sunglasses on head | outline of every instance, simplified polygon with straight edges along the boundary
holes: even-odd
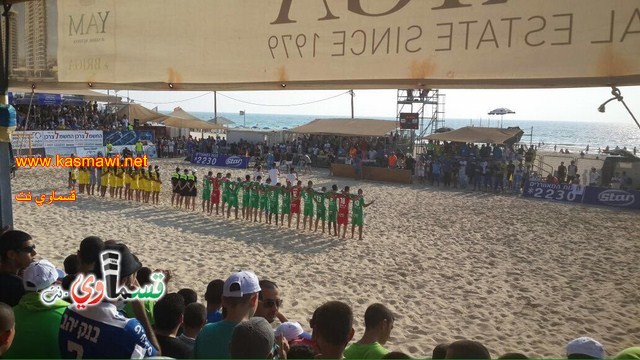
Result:
[[[267,299],[263,300],[263,306],[267,308],[271,308],[274,306],[278,306],[276,307],[281,308],[283,303],[283,300],[281,299],[276,300],[270,299]]]
[[[32,246],[28,246],[15,250],[18,252],[31,253],[35,251],[36,247],[35,245],[30,245]]]

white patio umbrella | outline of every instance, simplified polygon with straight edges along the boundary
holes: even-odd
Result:
[[[515,114],[515,111],[513,111],[507,108],[498,108],[489,112],[488,115],[500,115],[501,117],[500,127],[502,128],[503,116],[507,114]]]

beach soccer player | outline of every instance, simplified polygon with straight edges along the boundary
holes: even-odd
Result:
[[[182,208],[184,203],[188,200],[186,200],[187,194],[187,185],[188,169],[184,169],[182,174],[180,175],[179,188],[180,193],[179,202],[179,207]]]
[[[231,173],[227,173],[225,177],[221,180],[222,190],[222,204],[221,209],[223,217],[225,214],[225,209],[227,202],[228,204],[229,187],[229,183],[231,180]]]
[[[317,232],[318,226],[319,221],[322,221],[322,233],[325,234],[326,212],[326,206],[325,202],[326,194],[326,187],[322,187],[321,192],[313,192],[313,199],[316,205],[316,219],[315,223],[314,232]]]
[[[209,171],[207,175],[203,177],[202,203],[202,209],[203,213],[211,213],[211,200],[212,182],[212,178],[213,172]]]
[[[275,222],[276,226],[278,225],[279,199],[281,188],[280,183],[276,183],[276,185],[271,187],[267,189],[268,203],[268,217],[267,221],[271,225],[273,216],[275,215]]]
[[[291,222],[291,218],[290,214],[291,208],[291,183],[288,181],[286,181],[286,186],[281,188],[282,200],[281,211],[281,218],[280,225],[283,226],[284,224],[284,218],[286,214],[287,216],[290,228]]]
[[[292,195],[291,210],[289,216],[289,226],[291,221],[292,214],[297,214],[296,229],[299,229],[300,214],[301,200],[301,194],[303,190],[302,186],[302,181],[298,180],[295,186],[292,187],[291,191]]]
[[[197,180],[196,171],[197,170],[193,169],[191,175],[188,175],[187,180],[189,202],[191,205],[191,210],[195,212],[195,205],[197,194]],[[189,207],[187,204],[187,211]]]
[[[365,203],[362,189],[358,189],[357,195],[353,199],[352,222],[352,238],[354,238],[355,227],[358,226],[359,230],[359,240],[362,240],[363,227],[364,219],[364,208],[370,206],[375,201],[368,202],[370,203]]]
[[[130,185],[129,196],[128,200],[133,201],[134,199],[134,194],[138,192],[139,188],[138,187],[138,171],[135,167],[131,167],[129,174],[131,180],[130,181]]]
[[[262,223],[262,219],[264,213],[265,216],[265,223],[268,217],[268,197],[267,190],[270,186],[270,180],[268,177],[266,180],[266,184],[261,185],[258,189],[259,191],[259,222]]]
[[[227,212],[227,218],[230,218],[231,208],[233,207],[235,210],[235,219],[238,220],[238,202],[239,192],[242,187],[242,182],[241,178],[237,178],[237,181],[230,181],[229,184],[228,205]]]
[[[259,209],[260,195],[259,189],[261,186],[260,181],[261,183],[261,177],[259,174],[252,183],[251,185],[250,208],[250,213],[249,220],[252,221],[257,222],[258,218],[258,214],[257,213]]]
[[[332,233],[331,231],[333,227],[333,232],[335,236],[339,236],[337,225],[337,217],[338,205],[337,207],[338,188],[336,184],[333,184],[331,191],[324,196],[328,199],[328,212],[327,216],[328,224],[328,232],[330,236]]]
[[[246,220],[250,220],[251,209],[250,205],[251,195],[251,175],[246,175],[245,180],[242,184],[243,193],[242,198],[242,219]]]
[[[121,199],[122,199],[123,190],[124,186],[124,175],[125,169],[122,167],[117,167],[116,170],[116,182],[115,197]]]
[[[211,207],[209,210],[209,214],[211,214],[213,209],[213,205],[215,204],[216,215],[219,215],[219,207],[221,195],[221,189],[222,173],[218,172],[215,177],[211,177],[212,186],[211,199],[210,197],[211,203]]]
[[[309,231],[313,230],[312,229],[313,221],[313,209],[314,211],[313,200],[314,196],[313,183],[312,181],[308,181],[307,187],[303,190],[302,194],[301,194],[304,206],[303,211],[303,230],[306,230],[307,220],[309,218]]]
[[[338,229],[338,235],[340,232],[340,228],[342,225],[342,238],[344,239],[346,235],[346,230],[348,222],[349,206],[351,199],[350,188],[346,185],[341,195],[338,196],[338,215],[337,219]]]
[[[176,167],[175,171],[171,176],[172,193],[171,204],[173,206],[177,206],[180,195],[179,187],[180,177],[181,179],[180,168]]]
[[[153,203],[157,205],[158,203],[159,205],[159,195],[161,191],[161,188],[162,182],[160,178],[160,173],[159,166],[155,165],[157,166],[154,166],[154,176],[153,195],[152,193],[153,199]]]

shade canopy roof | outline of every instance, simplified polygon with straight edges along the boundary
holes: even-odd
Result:
[[[346,119],[337,118],[333,119],[317,119],[307,124],[291,129],[292,132],[302,134],[328,135],[349,136],[369,136],[376,137],[385,136],[398,128],[397,123],[393,121],[369,119]]]
[[[507,145],[519,142],[524,132],[519,127],[501,128],[464,127],[462,128],[442,133],[438,133],[429,135],[423,138],[430,140],[446,141],[470,143],[508,144]]]
[[[187,112],[180,107],[176,107],[173,112],[169,114],[170,118],[161,122],[167,126],[182,128],[205,129],[223,129],[222,125],[220,125],[202,120],[199,118]]]

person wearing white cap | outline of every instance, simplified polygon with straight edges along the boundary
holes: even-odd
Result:
[[[591,338],[587,337],[581,337],[572,340],[567,344],[566,349],[566,354],[568,359],[604,359],[605,353],[603,345],[597,341]]]
[[[312,341],[312,335],[304,330],[301,325],[297,322],[288,321],[281,324],[277,327],[274,333],[275,337],[283,336],[290,346],[294,343],[306,340],[307,341]]]
[[[247,320],[253,316],[258,305],[258,294],[261,290],[258,278],[253,272],[247,271],[242,271],[233,274],[226,280],[223,287],[222,304],[227,312],[226,317],[221,321],[211,324],[207,324],[198,335],[194,348],[194,358],[230,358],[229,345],[234,328],[242,321]]]
[[[23,282],[26,293],[20,300],[19,304],[14,307],[16,332],[13,345],[5,355],[5,358],[61,358],[58,346],[58,336],[61,320],[64,312],[69,303],[58,298],[53,304],[45,304],[41,301],[40,292],[58,281],[59,275],[55,266],[46,260],[40,260],[31,263],[24,271]]]

